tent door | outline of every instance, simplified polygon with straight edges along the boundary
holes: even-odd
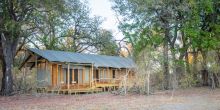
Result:
[[[58,81],[58,65],[56,64],[52,64],[52,86],[56,86]]]

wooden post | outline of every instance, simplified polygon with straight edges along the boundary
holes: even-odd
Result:
[[[89,87],[91,87],[91,71],[92,69],[90,67],[89,74]]]
[[[74,66],[72,69],[72,82],[71,83],[75,81],[74,78]]]
[[[37,54],[35,58],[35,63],[36,73],[36,75],[38,70],[37,61],[37,57],[38,59]]]
[[[93,81],[94,83],[93,78],[93,70],[94,72],[93,68],[93,64],[92,63],[92,68],[91,75],[92,87],[93,85]]]
[[[79,89],[79,69],[76,70],[78,71],[77,73],[78,75],[77,74],[78,78],[77,89]]]
[[[46,79],[48,82],[48,78],[47,67],[47,61],[45,59],[45,69]]]
[[[105,69],[103,67],[102,72],[102,78],[105,79]],[[105,83],[105,80],[104,81]]]
[[[124,80],[124,84],[125,94],[126,96],[127,90],[127,68],[126,70],[126,74],[124,78],[126,78]]]
[[[98,75],[99,73],[98,81],[101,82],[101,71],[99,67],[98,70]]]
[[[58,81],[59,81],[58,75],[59,76],[58,74],[59,70],[58,72],[59,67],[57,63],[56,66],[56,85],[60,84],[59,83]]]
[[[35,58],[35,62],[36,74],[38,77],[38,71],[37,62],[37,58],[38,58],[36,54]],[[39,83],[37,78],[36,77],[37,84],[38,86],[38,82]]]
[[[63,75],[62,66],[61,64],[60,66],[60,82],[64,83]]]
[[[70,64],[68,63],[67,78],[67,84],[68,82],[67,86],[68,90],[70,87],[70,79],[69,81],[70,77]]]
[[[84,85],[85,73],[85,67],[83,67],[82,72],[82,85]]]
[[[101,71],[102,71],[100,67],[99,69],[99,75],[100,73],[99,77],[99,81],[101,84],[102,81],[102,76],[103,78],[102,73]]]
[[[107,72],[106,70],[107,74],[106,77],[109,78],[110,78],[109,75],[110,77],[109,72],[109,68],[107,66]]]
[[[50,71],[51,81],[52,87],[53,85],[53,70],[52,63],[48,63],[50,64]]]

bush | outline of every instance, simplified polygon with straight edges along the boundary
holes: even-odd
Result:
[[[179,84],[180,82],[180,87],[182,88],[186,88],[195,86],[197,84],[198,80],[196,79],[194,79],[193,74],[188,74],[190,73],[186,74],[181,78]]]
[[[27,93],[31,93],[35,91],[36,85],[35,72],[31,70],[26,69],[26,73],[23,72],[25,71],[20,71],[16,66],[13,70],[14,80],[14,91],[19,94]]]

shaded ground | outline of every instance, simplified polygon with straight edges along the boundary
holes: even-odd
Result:
[[[208,88],[190,88],[192,89],[179,90],[175,91],[174,96],[175,97],[171,97],[171,91],[158,92],[154,95],[148,96],[143,95],[131,94],[125,96],[121,96],[108,93],[91,94],[77,95],[39,95],[32,96],[34,95],[26,95],[6,97],[0,97],[0,110],[29,110],[31,109],[36,110],[40,109],[47,110],[75,110],[73,109],[82,110],[110,110],[134,110],[132,109],[139,110],[220,110],[220,89],[212,90]]]

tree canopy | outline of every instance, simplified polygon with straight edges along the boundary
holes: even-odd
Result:
[[[25,46],[29,48],[33,47],[42,49],[61,50],[77,52],[87,52],[105,54],[114,55],[116,51],[117,46],[115,42],[111,32],[106,30],[103,30],[100,26],[102,22],[102,18],[97,16],[91,17],[89,8],[86,1],[82,0],[45,0],[41,1],[37,0],[0,0],[0,35],[1,33],[0,42],[0,54],[2,65],[3,74],[2,85],[1,91],[2,95],[11,95],[13,92],[13,83],[12,70],[16,54],[19,50]]]
[[[113,0],[113,8],[117,14],[121,16],[120,23],[119,27],[126,37],[129,42],[133,45],[134,51],[134,56],[139,56],[145,49],[150,47],[157,51],[163,50],[163,63],[160,65],[163,65],[164,87],[165,89],[172,88],[170,85],[172,85],[171,79],[177,77],[177,80],[185,75],[183,70],[187,70],[186,74],[187,73],[195,73],[196,68],[190,69],[189,66],[189,54],[193,53],[195,63],[199,52],[203,57],[203,62],[204,66],[203,70],[207,70],[206,63],[206,54],[211,51],[219,52],[219,47],[220,39],[219,41],[220,11],[220,4],[218,0],[206,0],[202,1],[192,0],[141,0]],[[182,69],[179,69],[183,67],[181,62],[184,62],[185,67]]]

